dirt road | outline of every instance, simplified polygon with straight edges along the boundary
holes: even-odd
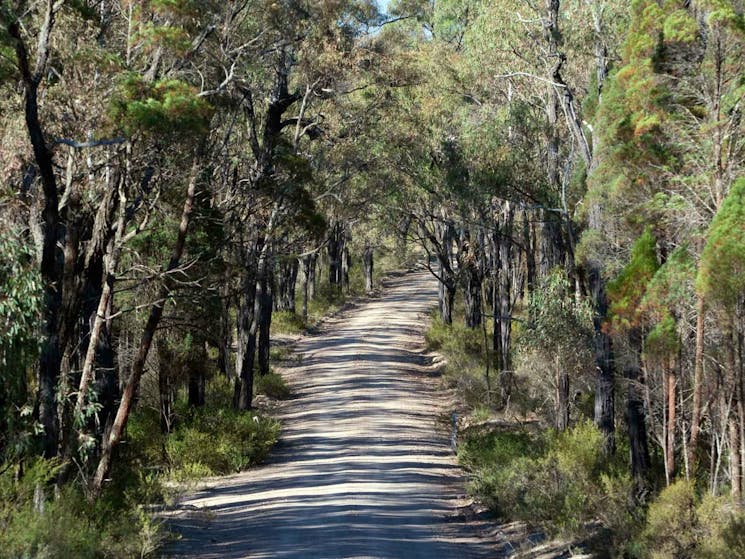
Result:
[[[186,500],[173,526],[183,537],[170,547],[171,557],[321,559],[362,558],[389,559],[461,559],[487,557],[490,553],[471,525],[457,512],[463,483],[449,447],[448,436],[436,420],[446,412],[420,351],[426,311],[436,302],[436,283],[428,273],[414,273],[392,280],[384,295],[325,325],[323,334],[302,339],[296,347],[303,356],[302,364],[286,372],[295,396],[281,411],[283,434],[269,464],[252,471],[224,478]]]

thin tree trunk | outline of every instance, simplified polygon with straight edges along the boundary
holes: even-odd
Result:
[[[308,272],[308,299],[313,301],[316,297],[317,287],[317,276],[316,271],[317,267],[318,253],[313,253],[310,257]]]
[[[308,308],[310,284],[310,265],[311,255],[306,255],[302,257],[303,273],[303,295],[301,311],[302,320],[304,324],[307,324],[308,318]]]
[[[633,328],[629,333],[629,343],[633,356],[633,362],[625,371],[628,384],[627,395],[626,420],[628,431],[631,459],[631,470],[638,492],[642,492],[646,485],[646,479],[650,463],[649,449],[644,406],[642,392],[644,381],[641,365],[642,342],[641,331],[637,328]]]
[[[367,245],[364,252],[363,259],[364,271],[365,285],[365,289],[367,293],[371,293],[373,290],[373,278],[374,256],[374,252],[372,246]]]
[[[499,253],[500,270],[499,275],[499,309],[498,318],[494,323],[499,325],[500,337],[499,347],[501,356],[500,375],[501,401],[503,406],[508,404],[511,395],[512,383],[511,339],[512,327],[512,284],[511,279],[512,243],[511,239],[513,226],[514,210],[509,201],[504,201],[500,220]]]
[[[103,442],[101,456],[92,483],[92,495],[98,496],[111,469],[114,451],[121,440],[135,399],[155,332],[162,316],[166,301],[171,291],[167,280],[162,283],[158,291],[155,301],[151,308],[132,367],[129,379],[122,393],[121,401],[109,435]],[[166,272],[172,271],[178,267],[184,250],[194,202],[200,167],[201,151],[201,146],[194,158],[176,241],[167,267]]]
[[[257,300],[260,304],[257,315],[259,320],[257,344],[258,348],[258,366],[259,374],[263,376],[269,373],[270,341],[270,333],[273,304],[273,286],[271,268],[268,264],[264,276],[257,285]]]
[[[556,426],[557,430],[562,431],[568,429],[570,416],[569,407],[569,396],[570,388],[569,375],[565,368],[561,367],[558,350],[557,352],[556,361],[557,404],[556,421]]]
[[[676,394],[677,376],[675,368],[675,364],[671,361],[665,373],[666,387],[667,412],[665,442],[666,464],[666,476],[668,482],[674,478],[676,468],[675,453],[675,445],[676,407]]]

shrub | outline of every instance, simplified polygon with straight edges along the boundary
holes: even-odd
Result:
[[[302,332],[305,330],[306,326],[301,317],[293,312],[287,311],[279,311],[272,314],[271,330],[272,334],[276,334],[280,333],[285,334],[297,334]]]
[[[549,532],[570,535],[580,533],[586,523],[600,519],[606,528],[624,533],[632,530],[634,519],[632,514],[633,504],[629,498],[633,485],[629,475],[617,473],[615,464],[607,462],[601,452],[602,435],[591,422],[583,422],[572,429],[558,433],[551,431],[539,436],[523,431],[475,431],[468,434],[459,451],[459,462],[474,474],[468,488],[503,520],[522,520],[539,523]]]
[[[266,396],[277,399],[287,399],[290,395],[290,389],[280,374],[272,372],[265,375],[261,375],[256,378],[255,388],[257,393],[266,395]]]
[[[679,480],[661,491],[657,499],[650,504],[648,511],[646,526],[642,535],[653,558],[658,559],[668,558],[673,559],[681,559],[692,558],[696,545],[696,530],[698,523],[696,508],[696,498],[694,486],[689,481]]]
[[[716,559],[725,557],[738,558],[745,557],[745,514],[734,508],[730,498],[707,495],[699,498],[692,483],[680,479],[662,491],[649,507],[646,525],[640,539],[645,555],[654,559]]]
[[[213,475],[237,472],[263,460],[276,441],[279,433],[279,425],[277,421],[256,415],[227,408],[218,409],[210,407],[204,407],[194,411],[193,415],[176,428],[175,432],[167,439],[165,447],[167,457],[173,475],[178,478],[184,478],[190,472],[202,475]]]
[[[81,491],[71,484],[53,491],[49,484],[58,473],[59,463],[40,459],[28,465],[20,480],[15,481],[11,467],[0,476],[0,554],[4,557],[64,559],[71,557],[80,558],[111,558],[146,557],[154,551],[163,536],[160,525],[130,502],[112,500],[108,493],[91,505]]]

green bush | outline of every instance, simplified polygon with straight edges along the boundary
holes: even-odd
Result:
[[[290,389],[280,374],[272,372],[265,375],[260,375],[256,378],[255,387],[257,393],[265,395],[275,399],[287,399],[290,395]]]
[[[653,559],[698,559],[745,558],[745,513],[735,509],[730,498],[707,495],[702,498],[698,497],[694,484],[685,480],[679,480],[661,491],[659,495],[649,506],[646,525],[640,537],[644,556]]]
[[[591,422],[584,422],[569,430],[559,433],[551,431],[539,436],[523,431],[476,431],[468,434],[460,449],[459,462],[474,474],[468,489],[494,511],[502,520],[522,520],[539,523],[549,532],[570,535],[580,533],[586,523],[600,519],[607,528],[627,531],[631,519],[632,504],[629,499],[633,483],[627,475],[617,473],[615,465],[606,461],[601,452],[602,435]]]
[[[443,323],[437,311],[433,312],[430,327],[425,333],[428,350],[437,351],[445,356],[447,361],[443,371],[443,375],[446,381],[458,391],[460,400],[471,408],[483,406],[489,403],[485,373],[485,358],[492,360],[494,355],[491,351],[486,355],[484,349],[484,334],[481,328],[474,329],[468,328],[464,325],[462,304],[458,302],[453,314],[453,324],[449,325]],[[491,321],[487,325],[487,330],[491,331]],[[496,374],[491,383],[496,382]]]
[[[295,313],[288,311],[279,311],[272,314],[271,331],[272,334],[297,334],[302,332],[305,330],[306,326],[301,317]]]
[[[15,481],[13,469],[9,467],[0,477],[0,557],[57,559],[78,558],[125,558],[150,556],[164,536],[159,525],[132,503],[113,500],[107,494],[94,503],[87,501],[81,491],[71,484],[55,491],[51,484],[59,469],[58,462],[37,460],[27,466],[20,479]]]
[[[238,411],[228,408],[205,407],[194,411],[191,417],[181,423],[167,439],[165,445],[166,456],[174,477],[182,479],[193,473],[200,476],[232,473],[240,471],[263,460],[276,441],[279,433],[279,425],[277,421],[254,414]]]

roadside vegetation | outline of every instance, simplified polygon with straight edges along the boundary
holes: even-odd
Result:
[[[578,391],[571,406],[571,422],[565,430],[555,429],[555,401],[545,393],[551,377],[534,353],[535,324],[526,324],[516,329],[516,351],[525,353],[515,372],[513,397],[509,405],[501,408],[497,394],[490,394],[489,387],[497,386],[493,378],[487,381],[485,359],[494,359],[493,353],[485,353],[483,331],[465,327],[463,302],[456,301],[452,325],[445,325],[435,313],[425,336],[430,349],[444,356],[443,381],[454,393],[453,405],[460,411],[457,453],[459,463],[468,473],[467,489],[474,498],[488,508],[499,522],[520,521],[549,539],[566,542],[564,548],[583,549],[599,558],[657,559],[745,557],[745,517],[726,496],[712,496],[703,485],[679,479],[665,488],[664,465],[660,451],[652,456],[656,488],[643,493],[628,471],[628,439],[622,430],[617,431],[617,452],[609,456],[603,452],[603,435],[592,421],[592,410],[585,395]],[[590,388],[583,370],[572,370],[573,383]],[[526,552],[533,544],[527,540],[511,542]],[[488,337],[491,333],[491,321],[486,321]],[[542,387],[545,400],[538,399]]]

